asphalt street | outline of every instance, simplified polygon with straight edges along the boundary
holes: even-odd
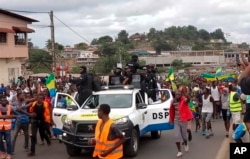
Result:
[[[190,148],[190,152],[184,152],[184,146],[183,149],[183,155],[182,159],[215,159],[217,153],[220,148],[222,143],[225,138],[225,132],[223,123],[222,119],[216,119],[212,124],[214,131],[214,136],[208,139],[202,136],[200,132],[194,133],[194,122],[192,126],[193,140],[189,144]],[[162,132],[161,138],[155,140],[151,139],[150,135],[147,135],[141,138],[138,156],[132,159],[153,159],[151,158],[160,159],[172,159],[176,158],[177,149],[175,143],[173,136],[173,130],[167,131]],[[51,146],[43,145],[37,145],[37,149],[36,156],[29,158],[44,159],[84,159],[88,159],[92,158],[91,156],[91,152],[83,152],[82,156],[74,157],[69,157],[66,151],[65,145],[54,139]],[[23,135],[19,135],[17,140],[16,151],[13,158],[18,159],[22,159],[27,158],[27,152],[24,151],[23,146]]]

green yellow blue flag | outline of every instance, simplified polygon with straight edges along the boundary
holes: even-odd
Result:
[[[217,80],[233,80],[237,77],[236,76],[235,74],[223,74],[217,78],[219,79]]]
[[[222,68],[223,67],[219,66],[216,71],[216,72],[215,76],[218,77],[222,75]]]
[[[208,73],[202,73],[201,76],[202,77],[206,79],[208,81],[216,81],[216,77],[212,74]]]
[[[50,74],[50,75],[46,80],[46,87],[48,88],[50,95],[50,97],[55,97],[56,93],[55,82],[55,78],[54,74]]]
[[[174,80],[174,71],[173,67],[170,67],[170,71],[169,69],[168,75],[166,79],[166,81],[170,81],[169,80],[171,81]]]
[[[177,86],[174,81],[171,80],[171,86],[173,91],[176,91],[177,90]]]

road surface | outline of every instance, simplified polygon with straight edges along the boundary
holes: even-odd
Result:
[[[201,132],[195,133],[194,130],[194,122],[192,130],[193,134],[193,140],[189,143],[190,149],[189,153],[184,152],[184,147],[182,148],[183,152],[183,159],[215,159],[217,153],[220,148],[222,143],[225,138],[225,132],[223,123],[222,119],[217,119],[212,124],[214,131],[214,136],[209,139],[207,139],[199,133]],[[172,159],[176,158],[177,149],[175,143],[173,136],[173,131],[163,131],[161,138],[156,140],[152,140],[149,135],[147,135],[141,139],[139,151],[138,156],[132,159],[153,159],[151,158],[160,159]],[[51,146],[43,145],[37,145],[37,149],[36,156],[29,158],[44,159],[58,159],[56,158],[65,159],[91,159],[91,153],[83,152],[82,156],[76,157],[69,157],[66,151],[64,144],[60,143],[56,140],[53,140]],[[27,152],[24,151],[23,146],[23,135],[19,135],[17,140],[16,151],[13,157],[14,158],[22,159],[27,158]]]

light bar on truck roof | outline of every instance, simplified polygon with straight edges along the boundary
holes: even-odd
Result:
[[[113,85],[111,86],[102,86],[101,88],[102,90],[106,90],[119,89],[134,89],[134,86],[132,85]]]

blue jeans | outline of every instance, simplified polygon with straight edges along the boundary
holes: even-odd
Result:
[[[11,144],[11,130],[0,130],[0,151],[2,152],[6,152],[5,146],[3,142],[4,138],[5,139],[7,147],[7,154],[11,155],[12,154],[12,150],[10,149],[12,149]]]

